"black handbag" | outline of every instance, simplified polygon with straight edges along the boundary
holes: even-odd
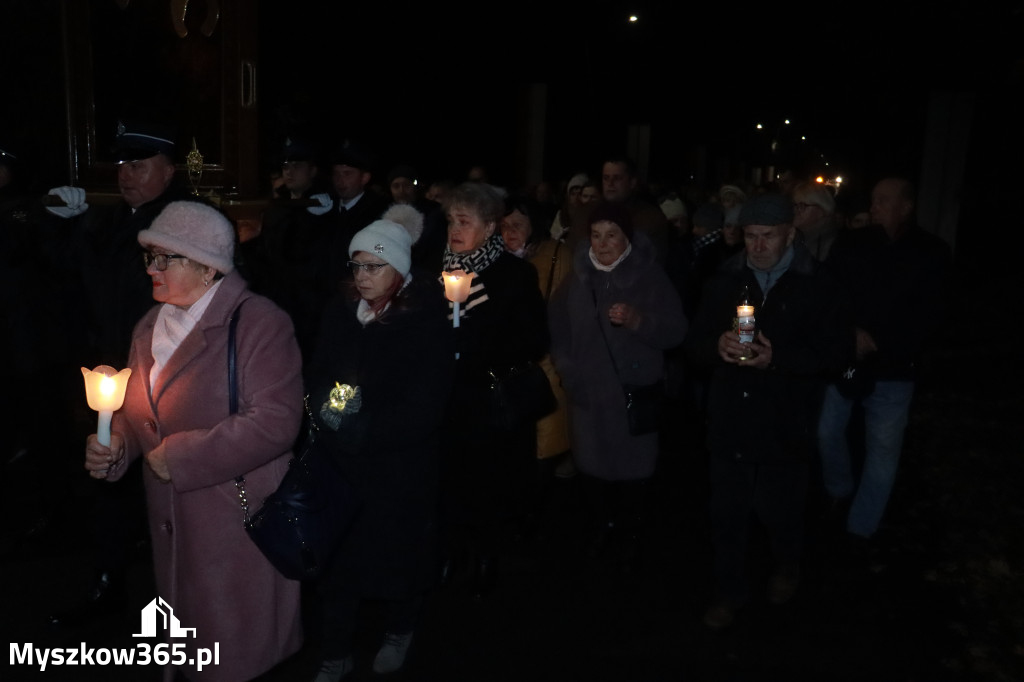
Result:
[[[502,430],[512,430],[521,425],[535,422],[553,412],[558,405],[545,371],[536,363],[529,361],[503,370],[491,368],[488,372],[490,379],[489,391],[491,423]]]
[[[306,402],[309,430],[299,455],[290,460],[287,472],[276,490],[265,499],[257,511],[251,515],[242,475],[235,482],[243,512],[243,521],[246,532],[263,554],[282,575],[293,580],[311,579],[321,574],[358,515],[360,504],[349,483],[327,455],[316,448],[318,429]],[[233,314],[229,328],[229,398],[232,415],[237,411],[235,346],[234,339],[240,305]]]

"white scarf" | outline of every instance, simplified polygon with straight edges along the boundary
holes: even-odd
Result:
[[[154,363],[150,373],[150,390],[175,351],[194,328],[209,305],[222,280],[218,280],[194,303],[186,308],[167,303],[161,305],[154,327],[151,347]]]
[[[627,243],[625,250],[619,258],[609,265],[602,265],[597,259],[592,247],[589,251],[589,257],[592,263],[597,270],[606,272],[610,272],[613,270],[631,253],[632,247],[631,243]]]

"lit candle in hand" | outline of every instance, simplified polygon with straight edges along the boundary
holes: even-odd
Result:
[[[126,368],[119,372],[113,368],[105,365],[101,365],[92,370],[82,367],[88,404],[91,409],[95,410],[99,413],[97,431],[97,441],[104,446],[110,446],[110,426],[113,412],[121,408],[123,403],[128,379],[131,373],[130,369]]]
[[[750,305],[739,305],[737,308],[737,327],[740,343],[751,343],[754,338],[755,327],[754,306]]]
[[[445,271],[442,272],[442,277],[445,289],[445,295],[448,300],[453,302],[453,328],[459,327],[460,321],[460,303],[465,302],[467,299],[470,291],[471,283],[474,273],[467,273],[459,268],[451,272]],[[460,355],[456,353],[456,359]]]

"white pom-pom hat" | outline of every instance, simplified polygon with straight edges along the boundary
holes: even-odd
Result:
[[[382,217],[357,233],[351,240],[348,251],[350,258],[359,250],[373,255],[389,264],[404,277],[409,273],[411,266],[411,247],[419,238],[423,229],[423,215],[410,205],[397,204],[387,210]]]

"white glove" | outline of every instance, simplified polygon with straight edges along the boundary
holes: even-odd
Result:
[[[63,218],[71,218],[79,215],[85,212],[89,207],[85,200],[86,194],[84,189],[68,186],[64,186],[50,189],[47,195],[53,195],[59,197],[65,204],[65,206],[46,206],[46,209],[53,214]]]
[[[311,195],[310,199],[318,201],[320,205],[307,207],[307,211],[314,215],[321,216],[331,211],[334,205],[334,203],[329,194],[325,193]]]

